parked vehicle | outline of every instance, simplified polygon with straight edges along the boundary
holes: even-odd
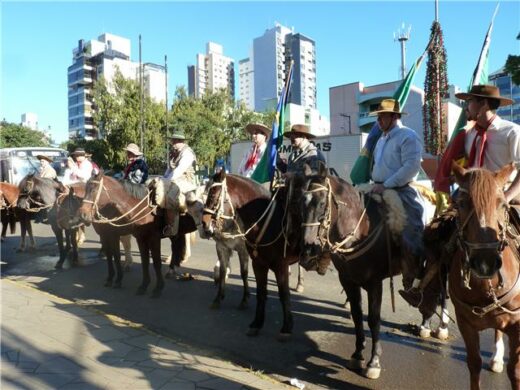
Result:
[[[49,156],[53,159],[52,166],[55,169],[59,180],[63,175],[66,165],[66,161],[68,156],[68,152],[62,148],[44,147],[17,147],[15,148],[4,148],[0,149],[0,181],[7,182],[16,185],[28,174],[37,172],[40,166],[40,164],[36,156],[41,155]]]

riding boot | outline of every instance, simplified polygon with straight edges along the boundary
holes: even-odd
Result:
[[[418,307],[422,300],[422,291],[419,287],[421,284],[421,279],[418,279],[423,275],[423,270],[420,264],[420,256],[413,255],[409,250],[403,249],[402,262],[402,267],[403,283],[404,289],[398,291],[405,301],[414,307]],[[420,270],[416,271],[418,266]]]
[[[166,224],[163,229],[163,235],[166,237],[172,237],[176,235],[177,235],[179,227],[179,215],[178,210],[166,209],[165,217],[166,223]]]

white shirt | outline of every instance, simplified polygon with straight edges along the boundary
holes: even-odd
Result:
[[[247,177],[251,177],[258,164],[262,158],[267,146],[267,142],[264,142],[259,148],[258,153],[258,157],[254,164],[247,170],[245,166],[251,155],[254,151],[256,146],[254,143],[244,154],[243,158],[241,162],[238,170],[238,174]]]
[[[80,182],[86,183],[90,178],[92,174],[93,166],[91,162],[87,158],[79,164],[75,163],[71,168],[67,168],[64,174],[63,184],[68,184]]]

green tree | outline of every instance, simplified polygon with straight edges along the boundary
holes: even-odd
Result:
[[[18,124],[2,121],[0,124],[0,147],[4,148],[11,147],[47,146],[51,145],[45,137],[43,133]]]
[[[520,85],[520,56],[516,55],[509,55],[505,65],[505,70],[511,75],[513,83],[517,85]]]

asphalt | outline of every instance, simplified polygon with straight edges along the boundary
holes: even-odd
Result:
[[[1,389],[8,389],[185,389],[287,389],[291,387],[261,374],[233,364],[198,348],[171,340],[148,329],[142,325],[78,305],[73,302],[36,289],[21,281],[1,280],[2,315],[1,334]]]

